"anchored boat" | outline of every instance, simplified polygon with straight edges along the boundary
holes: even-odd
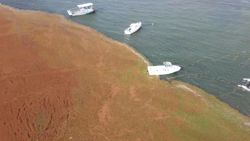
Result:
[[[148,66],[148,69],[147,67],[149,75],[166,75],[171,74],[177,72],[181,70],[181,67],[177,65],[174,65],[170,62],[164,62],[163,65],[153,66]]]
[[[85,15],[91,13],[93,13],[95,11],[93,7],[93,3],[87,3],[83,4],[77,5],[77,7],[67,10],[68,15],[72,16],[76,16]]]
[[[138,22],[136,23],[131,23],[129,27],[128,28],[124,30],[124,34],[129,35],[130,35],[138,31],[142,26],[142,22]]]
[[[250,92],[250,78],[243,78],[242,82],[237,86],[241,88],[242,88],[242,89],[247,91]]]

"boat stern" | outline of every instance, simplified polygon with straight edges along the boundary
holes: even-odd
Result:
[[[72,14],[71,10],[67,10],[68,15],[71,16],[72,16]]]

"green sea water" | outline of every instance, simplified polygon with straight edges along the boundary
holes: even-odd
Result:
[[[91,0],[89,1],[83,0],[6,0],[0,0],[0,3],[6,4],[17,8],[45,11],[60,14],[73,21],[89,26],[106,35],[114,39],[127,44],[134,48],[148,59],[153,64],[162,64],[163,61],[170,61],[183,67],[182,71],[170,76],[162,76],[161,79],[173,78],[190,83],[201,88],[245,114],[250,116],[250,93],[243,91],[236,87],[243,77],[250,77],[250,0],[155,0],[142,0],[138,1],[130,0],[123,1],[115,0]],[[73,7],[78,4],[86,2],[92,2],[95,4],[96,12],[90,15],[75,17],[70,17],[66,14],[66,10]],[[130,23],[136,21],[142,21],[143,27],[140,31],[131,36],[124,36],[123,31]]]

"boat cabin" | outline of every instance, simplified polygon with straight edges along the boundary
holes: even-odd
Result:
[[[244,80],[242,82],[243,87],[244,86],[245,86],[250,89],[250,81]]]
[[[78,5],[77,6],[79,9],[81,8],[86,9],[93,9],[93,3],[87,3]]]

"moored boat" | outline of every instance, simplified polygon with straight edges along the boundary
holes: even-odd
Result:
[[[94,8],[93,3],[84,3],[86,4],[82,4],[78,5],[74,8],[67,10],[68,15],[73,16],[77,16],[89,14],[94,12],[95,11]]]
[[[130,35],[138,31],[142,26],[142,22],[137,22],[135,23],[131,23],[129,27],[128,28],[124,30],[124,34],[129,35]]]
[[[250,92],[250,78],[243,78],[242,82],[237,86],[239,87],[246,91]]]
[[[153,66],[148,66],[148,69],[147,67],[149,75],[165,75],[172,74],[181,70],[181,67],[177,65],[174,65],[170,62],[164,62],[163,65]]]

